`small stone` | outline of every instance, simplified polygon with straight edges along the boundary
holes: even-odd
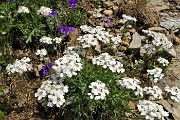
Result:
[[[125,41],[123,41],[121,42],[122,46],[127,47],[129,46],[129,42]]]
[[[113,13],[113,11],[111,10],[105,10],[103,13],[108,16],[111,16]]]
[[[177,54],[174,48],[170,48],[172,49],[166,51],[173,57],[177,57]]]
[[[113,6],[112,8],[114,13],[116,14],[119,10],[119,7],[117,6]]]
[[[136,48],[140,48],[141,46],[141,39],[140,35],[136,32],[133,34],[133,38],[131,43],[130,44],[129,49],[131,49],[132,47],[132,49]]]
[[[120,50],[122,51],[126,51],[127,49],[127,47],[121,46]]]
[[[93,15],[93,11],[86,11],[91,15]]]
[[[175,44],[176,45],[180,45],[180,38],[179,38],[174,35],[169,35],[167,36],[168,40],[169,40]]]
[[[129,32],[134,33],[137,31],[133,28],[129,30]]]
[[[168,34],[167,30],[165,28],[157,27],[152,27],[148,29],[151,31],[158,32],[162,33],[166,35]]]
[[[113,2],[109,1],[105,1],[104,3],[104,7],[107,8],[111,7],[112,5],[113,7]]]

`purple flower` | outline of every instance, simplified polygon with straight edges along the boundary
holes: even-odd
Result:
[[[65,26],[59,25],[59,28],[62,34],[63,32],[64,36],[68,36],[67,35],[69,31],[71,32],[75,32],[75,29],[74,28],[67,25]]]
[[[72,7],[70,8],[75,8],[78,0],[68,0],[68,4]]]
[[[52,68],[52,63],[48,63],[47,65],[42,66],[42,71],[43,75],[47,75],[50,71]]]
[[[108,24],[106,25],[110,26],[110,19],[108,18],[104,18],[104,21]]]
[[[53,19],[56,15],[58,13],[56,11],[52,9],[50,13],[50,15]]]

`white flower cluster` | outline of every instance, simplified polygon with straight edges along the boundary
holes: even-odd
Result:
[[[143,45],[140,49],[141,52],[140,53],[141,56],[153,54],[156,52],[156,47],[155,49],[154,45],[150,44],[147,44]]]
[[[119,61],[117,61],[112,57],[108,54],[110,53],[104,53],[100,54],[98,57],[94,57],[92,60],[93,64],[95,64],[103,66],[103,68],[108,68],[113,72],[123,73],[125,70],[123,67],[123,63],[122,65]]]
[[[43,36],[39,41],[42,43],[48,44],[52,44],[53,42],[53,41],[58,44],[61,43],[62,39],[57,37],[53,39],[51,37]]]
[[[156,83],[157,81],[162,79],[164,76],[164,74],[162,74],[162,69],[157,67],[155,67],[155,68],[151,70],[147,70],[150,80]]]
[[[154,102],[146,100],[141,100],[137,106],[139,111],[141,114],[141,115],[145,116],[145,119],[154,120],[156,118],[160,120],[160,119],[162,120],[166,120],[163,118],[169,116],[169,113],[165,111],[164,110],[162,105],[159,105]]]
[[[157,59],[158,62],[164,66],[168,66],[169,62],[169,61],[164,58],[161,58],[161,57]]]
[[[44,16],[49,16],[51,11],[53,10],[49,8],[44,6],[41,6],[39,10],[37,10],[37,14],[39,15],[40,14]]]
[[[157,86],[152,86],[154,87],[147,87],[143,88],[143,92],[144,90],[146,95],[147,94],[153,95],[154,98],[159,99],[163,99],[162,93],[163,94],[162,90]]]
[[[180,102],[180,89],[178,87],[174,87],[170,88],[171,87],[167,86],[165,87],[165,91],[171,94],[170,98],[176,101],[176,102]]]
[[[125,23],[128,21],[135,21],[136,22],[137,21],[136,18],[129,16],[125,14],[122,15],[123,19],[120,20],[120,22],[124,24]]]
[[[22,74],[24,72],[30,71],[32,69],[32,65],[27,63],[30,62],[30,58],[28,57],[23,57],[21,60],[17,59],[16,60],[13,64],[8,64],[6,68],[6,69],[8,73],[9,74],[13,73],[17,73]]]
[[[65,76],[72,77],[73,75],[77,75],[77,71],[80,71],[82,68],[81,59],[78,54],[73,51],[69,52],[67,52],[64,56],[56,60],[55,59],[55,63],[52,67],[55,71],[56,75],[60,77],[67,77]]]
[[[91,99],[99,100],[100,98],[101,100],[105,99],[106,95],[109,94],[109,90],[107,88],[105,84],[98,80],[96,82],[92,82],[90,86],[89,84],[89,88],[91,88],[91,93],[88,93],[88,95],[89,95]]]
[[[92,15],[94,18],[98,18],[102,17],[101,11],[104,10],[102,8],[96,9],[96,7],[93,11],[93,15]]]
[[[83,48],[87,48],[89,47],[98,45],[99,42],[107,43],[111,43],[115,44],[115,45],[120,43],[121,41],[121,36],[117,35],[118,36],[114,37],[108,32],[105,31],[105,28],[101,27],[102,26],[97,26],[94,28],[86,25],[82,25],[81,27],[80,25],[81,30],[85,33],[88,33],[82,36],[80,36],[76,39],[79,40],[82,44]]]
[[[58,44],[61,43],[62,39],[57,37],[51,40],[55,41],[54,42]]]
[[[138,79],[134,78],[122,78],[122,80],[119,80],[117,83],[117,85],[121,85],[121,86],[126,88],[127,89],[136,90],[135,93],[135,95],[139,95],[143,97],[143,88],[141,88],[139,84],[140,84],[140,81]]]
[[[63,85],[62,83],[58,85],[59,84],[52,84],[52,81],[47,80],[46,82],[45,80],[35,94],[35,97],[39,98],[37,99],[40,100],[45,97],[49,98],[48,99],[48,101],[47,106],[52,107],[53,107],[55,104],[57,108],[58,107],[62,106],[65,102],[64,96],[66,92],[67,94],[68,90],[68,86],[67,85]]]
[[[161,47],[166,50],[172,47],[173,45],[167,38],[164,34],[160,33],[158,33],[148,30],[142,30],[143,32],[150,36],[154,38],[152,42],[153,45],[159,47]]]
[[[21,13],[29,13],[29,9],[27,7],[23,6],[19,6],[18,11],[16,12]]]
[[[111,42],[115,45],[117,45],[121,43],[122,41],[121,37],[123,36],[116,35],[118,36],[111,37]]]
[[[37,50],[35,54],[41,56],[39,57],[43,57],[47,55],[47,50],[45,49],[40,49],[42,50]]]

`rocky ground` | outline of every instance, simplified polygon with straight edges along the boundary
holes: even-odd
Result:
[[[169,40],[173,42],[174,46],[169,52],[173,57],[172,63],[168,69],[166,75],[164,84],[171,86],[178,86],[180,89],[180,29],[180,0],[150,0],[147,6],[142,3],[136,3],[137,6],[134,6],[133,0],[110,0],[105,2],[97,9],[93,9],[92,10],[93,6],[87,6],[87,8],[89,15],[88,23],[92,25],[100,25],[107,28],[108,32],[109,30],[111,34],[120,34],[122,30],[120,21],[121,15],[119,15],[119,11],[133,16],[138,19],[143,18],[143,21],[138,22],[136,25],[137,29],[130,29],[126,33],[127,39],[122,41],[121,51],[123,51],[140,48],[140,50],[144,41],[144,37],[140,31],[146,28],[152,31],[159,32],[165,34]],[[3,91],[6,93],[13,91],[15,96],[18,96],[16,101],[11,101],[14,111],[11,112],[8,117],[9,120],[19,120],[23,119],[38,120],[36,119],[42,120],[37,115],[46,116],[43,114],[49,111],[41,111],[37,109],[38,103],[37,105],[36,99],[34,95],[35,90],[33,88],[33,84],[29,83],[25,81],[15,81],[14,82],[12,78],[9,83],[10,84],[6,83],[7,86],[11,86]],[[171,113],[171,119],[180,120],[180,113],[179,115],[180,108],[180,104],[175,102],[163,100],[159,102],[161,103],[167,111]],[[109,24],[103,19],[106,17],[110,19]],[[133,9],[125,9],[130,6]],[[143,54],[143,51],[140,51],[140,54]],[[143,23],[144,27],[141,27]],[[19,87],[22,90],[18,90]]]

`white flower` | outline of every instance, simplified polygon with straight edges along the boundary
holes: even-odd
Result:
[[[27,7],[23,6],[19,6],[18,11],[16,12],[21,13],[29,13],[29,9]]]
[[[41,43],[52,44],[52,38],[45,36],[44,36],[39,40]]]
[[[89,86],[90,89],[91,87],[91,93],[88,93],[88,94],[90,97],[90,99],[101,100],[99,99],[104,100],[107,94],[109,94],[109,90],[107,88],[105,84],[98,80],[96,82],[92,82]]]
[[[176,101],[176,102],[180,102],[180,89],[178,87],[174,87],[170,88],[169,86],[166,86],[165,89],[166,92],[170,93],[171,97],[170,95],[171,99],[172,99]]]
[[[37,50],[35,54],[41,56],[39,57],[43,57],[47,55],[47,50],[45,49],[40,49],[42,50]]]
[[[122,78],[122,80],[119,80],[117,84],[118,85],[122,85],[120,86],[124,87],[128,89],[135,90],[137,89],[138,86],[139,88],[140,81],[138,79],[134,78]]]
[[[151,80],[156,83],[157,81],[162,79],[164,76],[164,74],[162,74],[162,69],[157,67],[155,67],[155,68],[151,70],[147,70],[150,80]]]
[[[41,88],[39,88],[35,94],[35,97],[38,97],[38,100],[40,100],[47,95],[45,90],[44,90]]]
[[[141,114],[139,114],[145,116],[145,120],[146,119],[154,120],[155,118],[165,120],[164,117],[170,116],[169,115],[169,113],[165,111],[164,110],[162,105],[159,105],[154,102],[146,100],[140,100],[138,105],[137,106],[138,109]]]
[[[95,64],[100,65],[104,68],[108,68],[113,72],[122,73],[126,70],[123,68],[123,64],[118,61],[117,61],[107,53],[103,53],[101,54],[97,57],[95,57],[92,59],[92,63]]]
[[[124,24],[125,23],[128,21],[135,21],[136,22],[137,21],[136,18],[129,16],[125,14],[122,15],[123,19],[120,20],[120,22]]]
[[[169,61],[164,58],[161,58],[161,57],[157,59],[158,62],[164,66],[168,66],[169,62]]]
[[[153,95],[154,98],[159,99],[163,99],[162,93],[163,94],[162,90],[157,86],[152,86],[154,87],[146,87],[142,89],[146,92],[144,93],[147,94]]]
[[[49,16],[51,11],[53,10],[47,7],[41,6],[39,10],[37,10],[37,14],[39,15],[40,14],[44,16]]]
[[[57,37],[53,39],[54,42],[58,44],[61,43],[62,39],[61,38],[57,38]]]
[[[165,35],[165,34],[155,32],[148,30],[143,30],[141,31],[147,34],[147,35],[153,37],[152,44],[157,47],[161,47],[163,49],[167,50],[171,48],[173,44],[169,41]]]
[[[58,77],[62,77],[66,76],[71,77],[74,75],[77,75],[77,71],[80,71],[82,68],[82,64],[80,63],[81,59],[78,54],[73,51],[70,52],[70,51],[67,52],[66,50],[66,54],[62,57],[57,60],[55,60],[55,64],[51,67],[55,70],[55,72]]]
[[[8,74],[15,73],[23,74],[23,72],[26,72],[32,70],[32,64],[28,64],[29,61],[30,63],[30,59],[28,57],[24,57],[20,60],[16,59],[16,61],[12,64],[8,64],[6,68],[6,72],[7,70]]]
[[[38,100],[40,100],[44,97],[46,97],[48,100],[47,106],[52,107],[55,105],[57,107],[61,107],[65,102],[64,96],[66,92],[67,94],[68,90],[68,86],[61,83],[59,84],[55,83],[55,85],[52,81],[48,80],[46,82],[45,80],[35,94],[35,97],[38,97]]]

